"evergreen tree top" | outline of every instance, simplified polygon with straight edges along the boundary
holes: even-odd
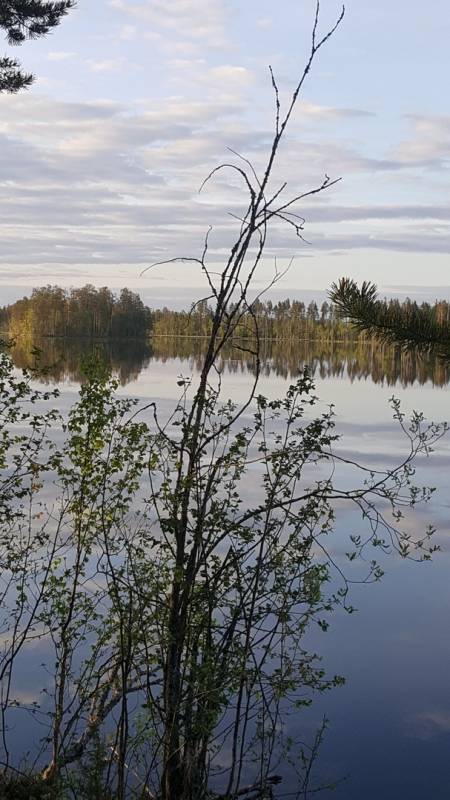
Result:
[[[0,27],[5,31],[7,40],[10,45],[21,45],[24,41],[46,35],[57,25],[70,9],[74,8],[76,0],[60,0],[56,2],[48,2],[44,0],[0,0]],[[0,92],[16,93],[21,89],[29,87],[35,78],[32,74],[23,72],[17,59],[6,57],[0,58]]]
[[[420,306],[409,300],[401,304],[397,301],[386,302],[377,298],[377,286],[369,282],[364,282],[360,288],[356,282],[348,278],[342,278],[339,282],[332,285],[329,295],[339,314],[347,319],[360,331],[364,331],[386,342],[422,352],[432,352],[444,359],[450,360],[450,323],[447,312],[448,305],[436,303],[433,307],[425,303]]]

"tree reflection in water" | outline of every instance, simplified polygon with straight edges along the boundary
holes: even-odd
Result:
[[[406,387],[415,383],[422,385],[428,382],[437,387],[447,386],[450,376],[450,367],[439,359],[416,355],[394,346],[363,342],[362,343],[305,341],[266,342],[261,352],[264,374],[294,379],[307,363],[313,375],[322,378],[344,378],[351,381],[370,379],[375,383],[390,386],[399,385]],[[153,361],[161,362],[174,358],[188,362],[192,369],[200,369],[204,342],[202,338],[160,337],[151,341],[137,340],[44,339],[33,343],[39,350],[40,365],[49,369],[42,379],[49,384],[67,381],[79,382],[81,378],[80,366],[84,357],[95,352],[108,366],[123,386],[137,379],[142,371]],[[236,348],[229,348],[221,360],[220,368],[231,373],[254,371],[254,357]],[[13,359],[17,367],[29,366],[33,359],[31,342],[18,340],[13,349]]]

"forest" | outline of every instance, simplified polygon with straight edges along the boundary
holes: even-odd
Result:
[[[13,338],[66,337],[80,337],[94,339],[136,339],[164,337],[210,337],[214,311],[205,300],[198,301],[190,310],[152,309],[146,306],[136,292],[123,288],[117,295],[106,287],[97,288],[89,284],[81,288],[65,289],[54,284],[33,289],[32,294],[0,309],[0,331]],[[333,303],[325,301],[319,306],[315,301],[306,302],[287,299],[278,302],[257,300],[251,302],[251,309],[240,315],[240,320],[234,331],[234,339],[254,337],[253,317],[257,322],[259,341],[294,341],[302,339],[315,339],[327,341],[376,341],[376,336],[359,332],[349,324]],[[408,298],[402,302],[396,299],[384,300],[384,306],[392,313],[413,313],[420,311],[439,324],[450,322],[450,303],[443,301],[419,304]],[[230,301],[230,314],[234,307]]]
[[[58,286],[47,286],[33,289],[31,297],[24,297],[13,304],[0,309],[0,329],[13,337],[73,337],[106,338],[140,338],[147,335],[150,325],[150,313],[136,293],[124,288],[117,297],[106,286],[98,289],[89,284],[81,288],[67,291]]]

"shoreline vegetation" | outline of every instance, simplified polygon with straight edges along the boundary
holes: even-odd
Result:
[[[99,289],[89,285],[79,289],[65,290],[55,285],[34,289],[31,295],[0,309],[0,338],[13,341],[12,355],[15,365],[20,368],[29,367],[35,351],[39,350],[39,363],[46,368],[46,381],[56,383],[67,378],[77,381],[81,379],[80,365],[86,352],[98,353],[124,386],[137,378],[150,361],[177,358],[183,361],[189,360],[199,369],[210,336],[211,310],[205,301],[196,304],[191,311],[175,311],[167,309],[149,309],[135,292],[123,288],[117,296],[106,287]],[[256,304],[259,344],[264,370],[286,378],[295,378],[306,363],[315,375],[323,377],[347,377],[351,381],[370,378],[376,383],[411,385],[416,382],[422,385],[430,381],[435,386],[444,387],[450,382],[450,367],[432,354],[424,356],[393,344],[379,341],[375,335],[358,332],[351,324],[339,317],[331,303],[324,302],[320,307],[313,301],[308,304],[287,299],[274,304],[270,300]],[[244,370],[251,372],[255,370],[254,342],[249,321],[244,318],[222,352],[222,368],[229,372]],[[421,304],[440,320],[450,317],[449,304],[440,302],[433,305]],[[402,303],[391,301],[390,305],[403,309],[416,305],[407,300]]]
[[[0,333],[14,339],[43,339],[142,340],[172,339],[209,340],[214,312],[205,299],[200,301],[189,310],[153,309],[144,304],[138,293],[125,288],[116,295],[106,287],[96,288],[89,284],[81,288],[66,290],[56,285],[34,288],[30,296],[0,308]],[[256,300],[252,304],[252,314],[257,322],[259,341],[269,344],[292,342],[379,343],[376,336],[358,331],[345,320],[333,304],[325,301],[319,307],[315,301],[308,302],[287,299],[277,302]],[[384,301],[385,308],[403,310],[424,309],[440,323],[450,321],[450,302],[438,301],[433,305],[426,303],[418,304],[408,298],[402,302],[395,300]],[[254,337],[251,314],[244,315],[232,335],[235,342],[253,341]]]

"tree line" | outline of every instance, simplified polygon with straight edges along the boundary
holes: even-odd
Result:
[[[69,337],[140,339],[151,337],[182,337],[205,338],[210,336],[213,322],[213,312],[206,300],[201,300],[190,310],[150,309],[136,293],[124,287],[117,296],[107,287],[97,288],[89,284],[83,287],[67,290],[55,285],[32,289],[32,294],[0,309],[0,331],[14,338]],[[294,341],[312,339],[330,342],[337,341],[375,341],[380,334],[376,328],[354,327],[352,315],[345,315],[339,302],[324,301],[320,306],[314,300],[308,303],[287,299],[275,303],[270,299],[264,302],[257,298],[240,314],[233,333],[233,339],[254,339],[256,330],[260,341]],[[447,326],[450,319],[450,304],[445,301],[418,304],[408,298],[402,302],[398,300],[377,300],[379,312],[391,319],[408,315],[410,319],[426,318],[430,325]],[[235,309],[231,302],[230,313]]]
[[[414,349],[422,353],[433,354],[446,361],[450,361],[450,303],[443,301],[436,302],[433,307],[425,302],[420,306],[408,300],[403,304],[388,304],[378,298],[376,284],[365,281],[360,288],[352,279],[343,278],[331,287],[330,296],[337,308],[339,314],[350,322],[356,330],[374,335],[381,341],[401,346],[405,349]]]
[[[70,337],[109,338],[142,338],[147,336],[150,328],[150,312],[137,294],[124,287],[117,296],[107,287],[96,288],[89,284],[83,287],[66,290],[58,286],[47,286],[33,289],[31,297],[25,297],[10,305],[0,309],[0,330],[13,337]]]

